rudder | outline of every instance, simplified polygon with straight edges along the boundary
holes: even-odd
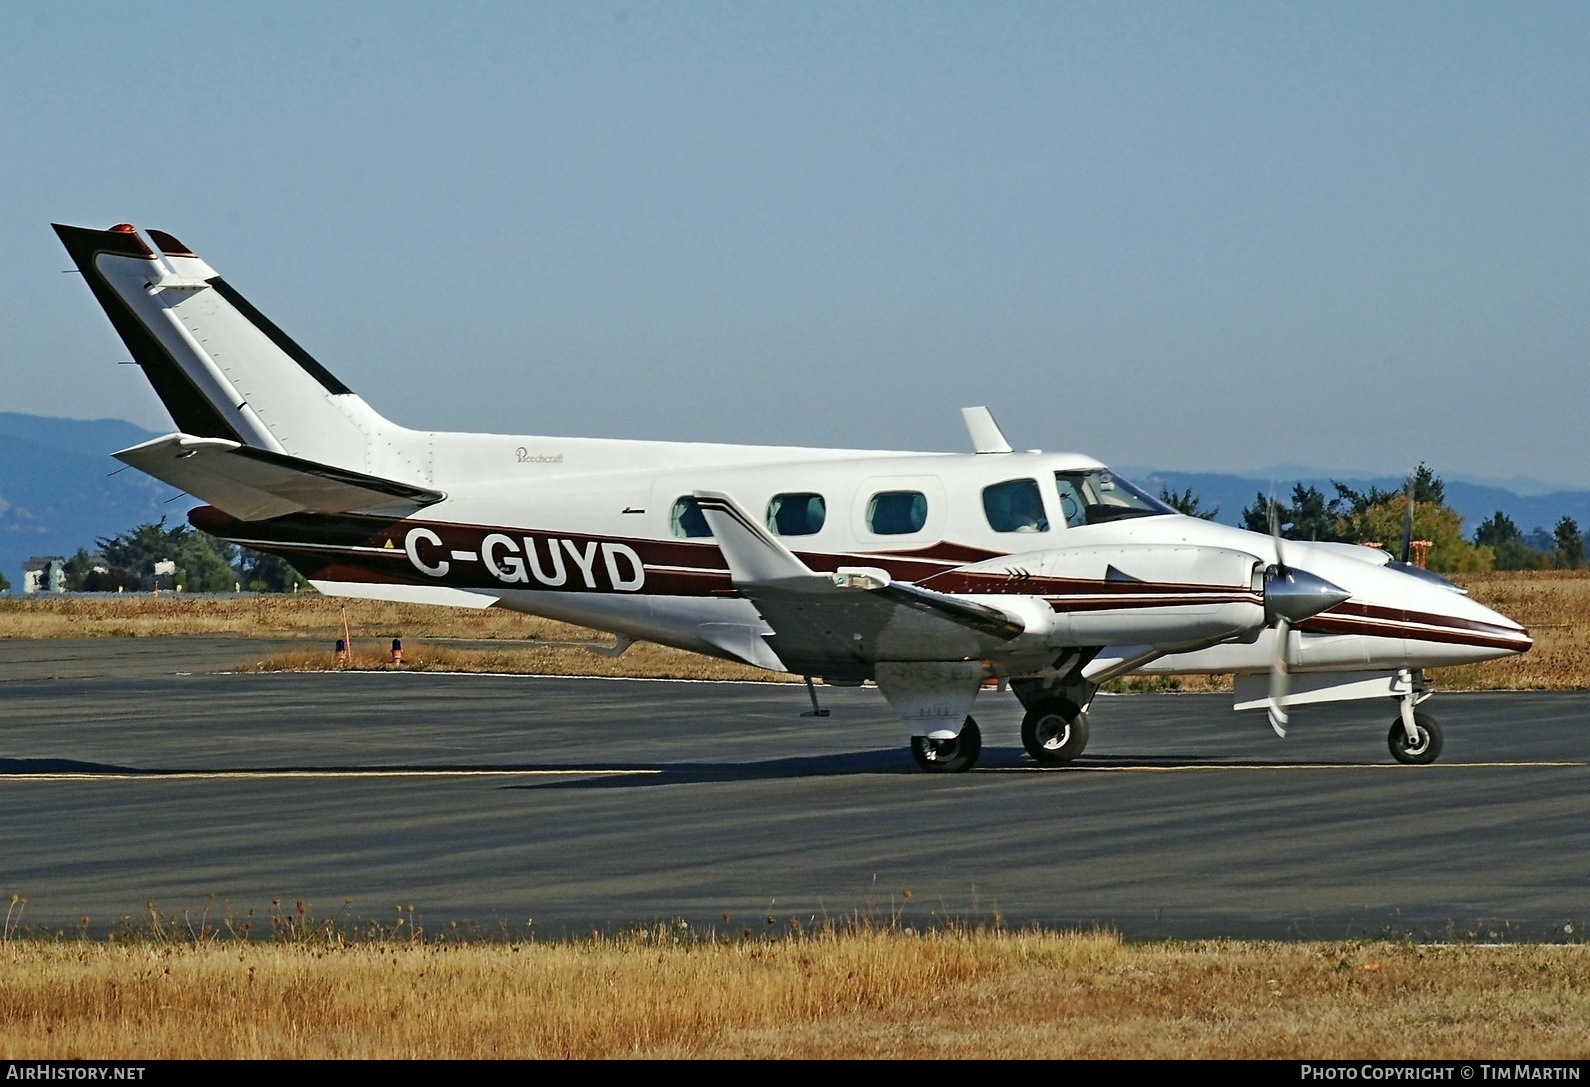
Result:
[[[56,224],[56,232],[134,358],[181,430],[194,436],[230,439],[252,447],[358,471],[420,481],[430,476],[419,437],[383,418],[171,234],[153,230],[142,236],[130,223],[103,231]]]

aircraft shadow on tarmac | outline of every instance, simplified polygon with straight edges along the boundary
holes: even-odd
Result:
[[[515,785],[508,788],[538,788],[600,784],[675,784],[691,782],[786,779],[803,777],[919,773],[909,756],[895,749],[745,762],[623,763],[558,762],[510,763],[251,766],[200,766],[140,767],[56,758],[0,758],[0,778],[58,777],[90,778],[253,777],[322,775],[357,777],[536,774],[550,777],[544,783]],[[563,774],[574,776],[575,780],[557,778]]]
[[[887,775],[921,777],[925,780],[966,781],[964,775],[925,776],[898,747],[873,750],[733,762],[656,762],[604,763],[576,762],[352,765],[139,767],[55,758],[0,758],[0,779],[66,776],[77,778],[253,778],[317,776],[355,778],[450,776],[545,775],[542,780],[497,785],[503,789],[627,789],[667,785]],[[1178,756],[1085,757],[1065,768],[1040,768],[1020,748],[987,749],[974,775],[984,772],[1053,774],[1109,771],[1394,768],[1390,763],[1347,759],[1265,760]]]
[[[42,758],[33,759],[21,758],[0,758],[0,777],[21,777],[64,774],[118,776],[134,775],[150,772],[124,766],[87,762],[78,760]]]
[[[795,757],[743,762],[694,762],[565,767],[590,777],[501,785],[502,790],[553,789],[628,789],[684,784],[874,775],[900,775],[938,781],[967,781],[967,775],[925,775],[906,754],[896,748],[852,753]],[[1081,759],[1066,767],[1040,767],[1019,748],[986,750],[972,776],[986,772],[1048,775],[1108,771],[1203,770],[1258,770],[1362,768],[1390,768],[1393,764],[1358,760],[1240,760],[1221,757],[1154,756]],[[602,775],[601,769],[624,772]]]

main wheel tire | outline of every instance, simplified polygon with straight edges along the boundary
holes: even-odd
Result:
[[[1443,744],[1443,734],[1435,718],[1427,713],[1415,709],[1414,716],[1415,728],[1419,735],[1419,742],[1410,745],[1405,728],[1400,715],[1393,720],[1388,736],[1388,746],[1393,757],[1400,763],[1412,765],[1424,765],[1432,763],[1439,757]]]
[[[958,736],[951,739],[939,740],[918,736],[911,738],[911,751],[918,765],[925,771],[936,773],[955,773],[969,771],[975,764],[981,752],[980,730],[972,717],[968,715]]]
[[[1045,702],[1037,705],[1027,712],[1022,722],[1022,740],[1027,751],[1041,766],[1054,766],[1065,765],[1080,755],[1085,748],[1089,737],[1087,714],[1066,702]]]

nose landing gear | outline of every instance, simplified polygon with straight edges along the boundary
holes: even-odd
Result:
[[[1388,745],[1393,758],[1400,763],[1411,765],[1426,765],[1435,762],[1442,750],[1443,734],[1433,715],[1416,709],[1417,705],[1429,696],[1422,672],[1403,670],[1397,676],[1397,687],[1406,691],[1399,698],[1399,715],[1393,720],[1388,736]]]
[[[1442,750],[1443,734],[1433,715],[1417,710],[1413,715],[1416,736],[1411,739],[1401,716],[1393,720],[1388,736],[1388,746],[1393,757],[1400,763],[1412,765],[1425,765],[1435,762]]]

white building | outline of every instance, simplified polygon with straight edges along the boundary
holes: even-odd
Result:
[[[65,558],[61,556],[31,557],[24,565],[23,593],[32,595],[44,592],[65,592]]]

